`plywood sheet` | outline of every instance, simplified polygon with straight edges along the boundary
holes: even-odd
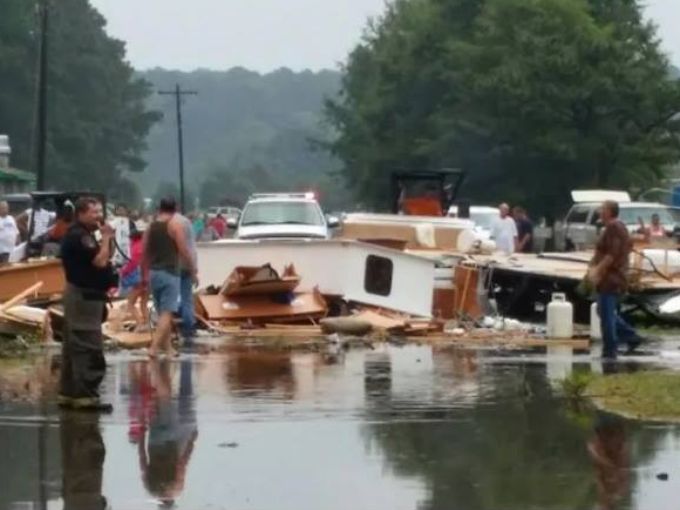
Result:
[[[368,241],[378,239],[400,241],[406,244],[406,248],[419,248],[420,245],[417,240],[416,225],[384,222],[363,222],[356,221],[343,224],[342,237],[347,239],[362,240]],[[445,227],[434,225],[435,243],[438,249],[453,250],[457,248],[458,235],[461,231],[461,228],[451,227]]]
[[[293,266],[286,266],[283,276],[280,276],[268,263],[267,265],[254,267],[236,267],[225,281],[221,289],[220,294],[227,296],[237,296],[260,295],[283,294],[292,292],[299,286],[301,279],[295,272]]]
[[[198,299],[209,320],[251,320],[259,322],[265,322],[282,319],[298,319],[308,317],[321,317],[327,313],[327,307],[323,297],[317,292],[307,293],[297,293],[290,304],[279,303],[274,301],[268,296],[249,296],[227,297],[219,295],[209,295],[199,296]]]
[[[24,290],[41,281],[44,283],[37,293],[35,297],[47,297],[63,293],[65,286],[65,278],[62,266],[60,260],[48,260],[42,261],[0,265],[0,302],[7,301]]]

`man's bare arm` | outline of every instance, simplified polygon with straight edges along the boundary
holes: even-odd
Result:
[[[193,258],[187,241],[183,226],[180,222],[174,219],[169,222],[169,232],[171,236],[176,242],[179,254],[192,274],[196,274],[197,270],[194,264]]]

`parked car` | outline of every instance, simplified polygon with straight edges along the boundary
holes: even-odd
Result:
[[[478,239],[486,240],[490,239],[493,226],[493,223],[500,217],[498,207],[482,206],[470,206],[470,220],[474,222],[475,226],[474,229]],[[448,217],[457,217],[458,213],[458,206],[450,206],[448,213]]]
[[[330,230],[339,226],[339,220],[334,217],[326,218],[318,202],[312,193],[284,193],[280,194],[256,194],[249,199],[238,219],[230,218],[227,222],[229,228],[235,230],[235,239],[294,238],[325,239],[330,238]]]
[[[563,223],[555,228],[555,238],[556,250],[590,249],[595,246],[601,228],[600,215],[600,208],[603,201],[614,199],[619,203],[620,210],[619,219],[628,228],[629,232],[634,233],[640,228],[640,218],[648,226],[651,222],[652,214],[658,214],[662,224],[669,234],[673,233],[676,222],[670,207],[663,204],[648,202],[632,202],[627,193],[615,192],[596,192],[592,191],[580,196],[577,191],[571,194],[575,197],[575,203],[567,214]],[[579,201],[579,197],[589,199],[588,201]]]

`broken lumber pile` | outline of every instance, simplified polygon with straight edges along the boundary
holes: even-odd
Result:
[[[234,322],[248,324],[287,323],[313,323],[328,314],[327,302],[316,288],[311,292],[294,292],[301,280],[292,266],[286,266],[282,277],[269,265],[258,267],[237,267],[228,277],[217,294],[205,294],[197,296],[197,314],[207,321],[226,322]]]

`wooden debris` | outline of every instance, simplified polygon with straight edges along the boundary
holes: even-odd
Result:
[[[43,286],[43,282],[39,281],[15,295],[0,306],[0,331],[8,334],[17,335],[23,334],[40,336],[42,338],[45,336],[44,331],[45,318],[48,313],[44,310],[20,305],[26,298],[37,293],[39,289]]]
[[[20,303],[29,296],[34,295],[40,290],[43,285],[43,281],[39,281],[15,295],[8,300],[0,306],[0,313],[3,313],[9,309]]]
[[[226,326],[218,322],[209,321],[210,331],[236,337],[269,338],[303,338],[320,337],[325,336],[320,326],[301,326],[285,325],[267,324],[266,326],[255,328],[251,328],[235,325]]]
[[[291,293],[299,286],[301,279],[296,273],[293,266],[286,266],[282,277],[268,264],[260,267],[236,267],[225,281],[219,293],[224,296],[230,297],[260,295],[285,294]]]
[[[325,334],[339,334],[363,336],[373,331],[373,326],[371,322],[355,316],[356,317],[343,317],[325,318],[320,321],[321,329]]]
[[[295,293],[291,302],[277,302],[272,296],[255,296],[251,295],[232,297],[227,297],[220,295],[202,295],[197,297],[199,301],[207,319],[212,320],[250,321],[261,324],[273,322],[299,322],[311,319],[324,317],[327,313],[327,304],[319,292],[316,290],[310,293]]]
[[[63,294],[65,286],[65,277],[60,259],[53,259],[9,264],[0,266],[0,301],[7,301],[24,290],[39,282],[44,284],[35,292],[35,297],[42,298]]]
[[[112,332],[107,328],[105,323],[103,327],[103,332],[105,336],[114,341],[116,345],[124,349],[137,349],[146,348],[150,346],[152,338],[152,332],[147,332],[141,333],[125,331]]]
[[[406,321],[401,319],[391,317],[383,313],[376,311],[366,309],[352,316],[354,318],[371,324],[376,331],[393,332],[404,331],[406,328]]]

